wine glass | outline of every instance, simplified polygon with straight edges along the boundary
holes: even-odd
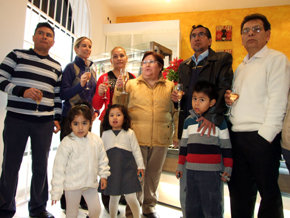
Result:
[[[122,77],[123,82],[123,86],[122,89],[123,89],[121,93],[124,94],[128,94],[125,90],[126,82],[127,84],[128,78],[127,73],[125,69],[120,69],[120,74]]]
[[[232,106],[238,98],[239,96],[235,91],[233,88],[230,94],[230,100],[232,101],[232,105],[230,106],[229,107],[228,112],[224,115],[228,116],[232,116],[231,115]]]
[[[183,84],[179,83],[177,83],[175,87],[176,92],[177,90],[178,98],[178,110],[180,113],[181,108],[180,104],[183,94]]]
[[[107,90],[109,82],[109,79],[107,74],[105,74],[103,78],[103,83],[106,87],[106,89],[102,99],[108,99],[106,93],[107,95]]]
[[[86,88],[84,89],[89,90],[90,90],[90,82],[89,84],[90,80],[90,77],[92,76],[90,76],[86,83]],[[85,73],[89,72],[91,75],[91,71],[90,67],[85,67]]]

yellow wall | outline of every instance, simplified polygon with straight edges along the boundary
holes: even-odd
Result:
[[[213,50],[226,49],[232,49],[234,62],[233,63],[233,69],[235,70],[238,65],[243,59],[246,54],[247,54],[241,43],[240,24],[245,16],[252,13],[260,13],[266,16],[271,24],[271,38],[268,44],[269,47],[280,51],[287,55],[288,59],[290,59],[290,5],[284,5],[286,6],[264,7],[243,9],[221,10],[213,11],[191,12],[178,13],[162,14],[146,15],[126,17],[117,17],[117,23],[134,22],[156,21],[167,20],[180,20],[181,36],[181,58],[185,59],[193,54],[189,40],[189,34],[192,25],[202,24],[210,29],[213,41],[212,46]],[[226,42],[215,42],[215,29],[217,25],[232,25],[232,41]]]

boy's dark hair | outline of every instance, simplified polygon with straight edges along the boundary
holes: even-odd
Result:
[[[102,126],[103,131],[105,131],[113,128],[111,126],[109,123],[109,114],[111,109],[118,108],[123,113],[124,117],[124,121],[122,127],[126,132],[131,126],[131,119],[128,113],[128,111],[125,107],[125,106],[118,104],[112,104],[114,105],[110,105],[106,111],[105,115],[101,124]]]
[[[46,27],[52,30],[53,34],[54,37],[55,34],[54,29],[49,23],[45,22],[40,22],[42,23],[38,23],[35,29],[34,35],[36,33],[37,29],[42,27]]]
[[[241,35],[242,33],[243,27],[245,23],[251,20],[261,20],[263,23],[264,30],[266,31],[271,29],[271,25],[265,16],[261,14],[257,13],[253,14],[251,14],[246,16],[243,20],[241,24]]]
[[[199,93],[203,93],[207,95],[210,99],[210,100],[215,99],[216,101],[217,97],[217,91],[215,85],[214,85],[211,83],[207,81],[203,80],[202,81],[198,81],[195,85],[193,89],[193,93],[195,92]]]
[[[79,115],[83,115],[85,119],[89,120],[90,122],[90,124],[92,124],[92,120],[94,111],[92,107],[88,102],[84,101],[80,102],[71,107],[71,108],[68,113],[67,120],[68,118],[68,122],[66,122],[67,126],[65,127],[66,135],[70,134],[72,132],[71,128],[71,124],[75,117],[75,116]]]

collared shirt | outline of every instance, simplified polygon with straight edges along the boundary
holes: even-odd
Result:
[[[235,78],[233,84],[233,88],[239,96],[238,100],[232,105],[231,114],[230,119],[233,125],[232,130],[236,132],[254,131],[258,131],[259,135],[268,141],[271,142],[279,132],[281,132],[283,119],[285,114],[289,87],[289,82],[290,66],[287,57],[282,53],[265,46],[252,57],[246,56],[243,61],[238,67],[235,73]]]
[[[209,52],[208,48],[207,50],[203,52],[203,53],[199,55],[197,59],[196,60],[195,53],[192,57],[192,59],[195,63],[197,67],[198,63],[207,57],[209,53]]]

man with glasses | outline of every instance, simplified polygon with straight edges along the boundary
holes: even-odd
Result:
[[[16,211],[15,197],[18,181],[18,174],[27,142],[29,137],[31,141],[32,173],[30,191],[30,198],[28,206],[30,217],[41,218],[50,218],[55,217],[45,210],[48,197],[47,164],[53,131],[57,133],[60,128],[59,122],[61,115],[60,85],[61,77],[61,68],[60,64],[49,56],[49,51],[54,43],[54,29],[47,23],[39,23],[36,28],[33,36],[34,48],[28,50],[20,49],[16,49],[9,53],[0,65],[0,89],[8,94],[7,112],[4,125],[3,136],[4,147],[2,168],[2,172],[0,180],[0,218],[12,218]]]
[[[222,122],[224,118],[224,114],[226,110],[226,106],[224,100],[224,92],[231,87],[233,75],[232,66],[232,57],[229,53],[221,52],[216,52],[211,49],[212,38],[209,29],[201,25],[193,25],[190,34],[190,41],[192,49],[195,53],[189,58],[181,63],[178,70],[179,74],[179,83],[182,83],[184,88],[184,94],[181,101],[181,110],[179,114],[178,137],[180,140],[182,132],[184,120],[189,114],[189,110],[192,109],[192,96],[193,88],[196,82],[201,80],[205,80],[215,85],[218,91],[218,96],[216,105],[211,108],[201,117],[199,119],[202,123],[198,131],[200,131],[202,135],[205,134],[210,135],[211,133],[215,133],[215,125],[219,126]],[[180,180],[180,199],[184,217],[185,217],[185,206],[186,184],[186,169],[183,170],[183,175]],[[176,91],[174,91],[171,97],[174,102],[178,102],[178,95]]]
[[[225,97],[226,102],[231,108],[230,122],[232,123],[232,129],[231,136],[234,166],[231,180],[229,184],[231,205],[231,214],[233,218],[249,218],[253,217],[257,192],[258,190],[261,198],[258,214],[259,218],[283,218],[283,209],[281,195],[278,184],[279,168],[279,162],[281,155],[281,148],[280,144],[282,124],[286,109],[287,99],[289,87],[289,62],[286,56],[280,52],[268,48],[267,44],[270,38],[271,25],[265,16],[260,14],[252,14],[245,17],[241,25],[241,29],[242,43],[248,53],[241,64],[238,66],[233,83],[233,90],[238,94],[238,98],[234,103],[230,99],[231,90],[227,90]]]

